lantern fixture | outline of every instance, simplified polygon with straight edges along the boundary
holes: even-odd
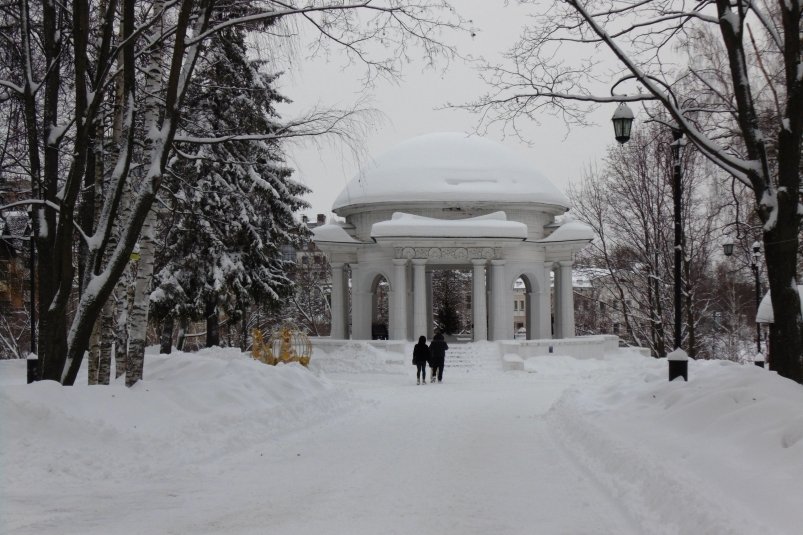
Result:
[[[634,116],[632,111],[625,102],[620,102],[613,115],[612,120],[615,134],[615,138],[618,142],[623,144],[629,140]]]
[[[726,257],[730,257],[733,253],[734,248],[734,244],[733,240],[729,237],[725,237],[727,238],[723,244],[723,250],[724,254]]]

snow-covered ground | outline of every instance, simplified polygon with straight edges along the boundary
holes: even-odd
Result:
[[[328,354],[318,351],[308,370],[296,365],[267,366],[231,349],[146,357],[145,380],[130,390],[121,385],[65,388],[48,381],[25,386],[25,362],[0,361],[0,532],[18,534],[521,534],[800,534],[803,530],[800,509],[803,499],[803,388],[764,369],[725,362],[690,362],[689,383],[666,381],[666,362],[623,352],[582,360],[557,356],[530,358],[525,371],[503,372],[491,344],[456,346],[448,354],[443,384],[416,385],[410,359],[354,343]]]

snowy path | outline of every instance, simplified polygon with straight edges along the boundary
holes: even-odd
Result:
[[[324,533],[475,534],[538,533],[639,533],[615,513],[616,506],[564,455],[549,436],[542,415],[563,388],[560,384],[535,386],[543,391],[533,406],[532,382],[450,382],[439,385],[415,386],[409,377],[391,377],[396,384],[373,383],[356,386],[364,407],[333,422],[264,449],[258,460],[256,450],[217,479],[204,499],[210,500],[205,514],[190,525],[193,533],[212,533],[225,524],[229,533],[270,525],[270,533],[295,534]],[[271,480],[284,482],[278,488]]]
[[[149,358],[145,381],[130,390],[122,386],[64,388],[50,382],[24,386],[24,362],[0,362],[0,534],[28,535],[249,534],[291,535],[482,534],[650,535],[800,533],[799,508],[803,495],[798,475],[803,472],[803,394],[799,386],[759,369],[722,362],[696,362],[690,383],[667,383],[664,363],[630,354],[580,361],[565,356],[530,359],[527,372],[501,372],[499,362],[483,345],[455,348],[442,384],[415,385],[414,370],[404,359],[354,344],[315,362],[314,373],[297,366],[268,367],[232,350]]]

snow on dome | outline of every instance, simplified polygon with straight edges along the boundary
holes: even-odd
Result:
[[[347,243],[361,243],[354,239],[339,225],[335,223],[330,223],[312,229],[313,238],[315,242],[324,242]]]
[[[466,238],[470,237],[479,238],[504,238],[525,239],[527,235],[527,228],[525,224],[513,221],[508,221],[505,212],[499,211],[484,216],[455,220],[446,220],[426,217],[398,212],[394,213],[391,220],[375,223],[372,227],[371,238],[406,237]]]
[[[559,227],[549,236],[541,241],[546,242],[554,242],[573,241],[584,240],[591,241],[594,237],[594,231],[586,224],[577,220],[572,220],[563,224]]]
[[[352,179],[333,204],[333,210],[364,203],[447,201],[481,201],[549,204],[568,209],[569,200],[527,160],[511,149],[497,142],[456,132],[424,134],[403,142],[378,157]]]

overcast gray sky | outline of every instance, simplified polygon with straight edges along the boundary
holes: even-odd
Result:
[[[363,72],[360,66],[345,67],[336,57],[327,61],[321,58],[305,58],[280,80],[281,90],[295,102],[279,109],[285,119],[315,105],[345,107],[363,97],[368,97],[367,105],[379,110],[384,117],[371,131],[366,140],[363,159],[356,159],[348,148],[334,144],[290,146],[290,165],[296,169],[295,178],[314,190],[306,198],[312,206],[307,214],[313,217],[319,212],[330,216],[333,201],[362,165],[405,139],[430,132],[445,131],[471,132],[477,124],[477,116],[458,110],[437,110],[448,102],[463,103],[482,95],[487,89],[475,69],[459,60],[433,70],[414,62],[407,65],[398,83],[379,81],[374,88],[366,89],[359,79]],[[573,129],[567,134],[567,128],[560,119],[545,114],[540,125],[531,125],[527,134],[534,145],[528,146],[511,135],[504,139],[498,128],[486,136],[504,143],[524,156],[564,193],[569,183],[580,178],[587,167],[603,155],[606,147],[614,142],[610,118],[614,110],[612,105],[601,109],[592,117],[599,126]],[[501,54],[515,41],[525,20],[527,11],[516,5],[505,6],[504,0],[453,0],[453,6],[479,30],[474,38],[467,38],[456,41],[462,55],[482,56],[491,61],[498,61]],[[302,43],[301,57],[307,55]],[[414,58],[422,54],[413,51]]]

